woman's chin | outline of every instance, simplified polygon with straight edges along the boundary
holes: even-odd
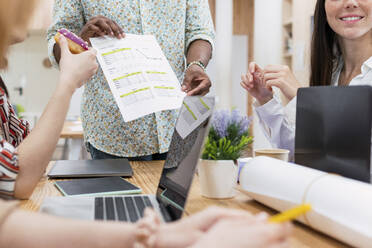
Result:
[[[357,40],[365,38],[366,34],[365,32],[351,31],[350,32],[346,31],[341,35],[339,36],[345,40],[353,41],[357,41]],[[370,37],[372,37],[371,35]]]

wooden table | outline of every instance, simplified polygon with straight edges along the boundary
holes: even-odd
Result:
[[[62,159],[76,160],[81,159],[86,159],[87,157],[86,153],[85,152],[84,143],[83,138],[84,140],[82,125],[81,121],[66,121],[64,124],[60,137],[65,139],[65,144],[64,142],[63,150]]]
[[[60,138],[64,138],[69,139],[67,138],[74,139],[83,139],[83,134],[82,123],[79,121],[65,121],[61,134],[60,133]]]
[[[238,193],[235,198],[226,200],[213,200],[202,197],[200,193],[198,177],[196,176],[192,186],[189,198],[186,207],[186,214],[190,214],[195,213],[213,205],[229,208],[242,209],[246,210],[254,214],[263,211],[271,215],[275,213],[274,211],[251,199],[242,193]],[[134,176],[127,180],[142,188],[144,194],[155,194],[164,162],[158,161],[153,162],[131,162],[134,172]],[[294,226],[293,238],[291,239],[292,247],[299,248],[310,248],[349,247],[327,236],[313,230],[301,224],[297,223]],[[36,188],[30,199],[22,202],[21,207],[26,210],[37,211],[39,208],[44,198],[48,196],[61,196],[61,193],[57,190],[53,184],[53,180],[49,180],[44,176]],[[53,162],[51,162],[48,168],[49,169]]]

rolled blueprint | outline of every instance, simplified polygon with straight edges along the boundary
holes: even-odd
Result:
[[[298,165],[281,161],[267,157],[256,157],[244,166],[240,175],[240,183],[243,190],[252,198],[266,205],[279,211],[284,211],[298,204],[307,203],[311,204],[312,210],[305,215],[298,218],[297,220],[319,231],[329,235],[339,240],[356,247],[372,247],[372,185],[336,175],[323,172]]]

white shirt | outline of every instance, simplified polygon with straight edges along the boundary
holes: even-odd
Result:
[[[265,104],[260,106],[257,102],[254,104],[256,112],[265,135],[274,147],[290,150],[290,160],[293,160],[294,153],[295,133],[296,104],[297,100],[295,96],[284,108],[282,105],[278,97],[274,95],[273,99]],[[349,85],[351,86],[360,85],[367,85],[372,86],[372,56],[366,61],[364,62],[361,68],[361,73],[352,79]],[[340,74],[344,65],[341,63],[333,74],[332,77],[332,85],[338,85]]]

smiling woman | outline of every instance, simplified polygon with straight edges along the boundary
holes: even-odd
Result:
[[[310,86],[328,86],[367,85],[372,86],[372,0],[317,0],[314,16],[314,30],[311,47],[311,59]],[[253,96],[257,99],[256,110],[264,131],[274,147],[290,150],[293,157],[294,149],[296,106],[296,96],[299,85],[291,70],[286,66],[268,66],[262,69],[252,61],[247,75],[243,75],[241,85]],[[290,101],[284,108],[273,95],[272,86],[277,86]]]
[[[312,45],[311,71],[310,86],[325,85],[331,85],[333,70],[338,67],[337,63],[344,63],[339,59],[342,55],[344,62],[353,61],[361,55],[359,66],[356,71],[347,77],[343,76],[345,72],[341,74],[339,85],[348,85],[353,78],[360,73],[361,64],[369,58],[372,54],[372,0],[318,0],[314,16],[315,26]],[[357,55],[354,51],[359,51]]]
[[[325,2],[325,7],[327,14],[327,19],[328,23],[334,32],[340,36],[347,39],[353,39],[361,37],[365,35],[371,31],[372,25],[372,14],[371,1],[335,1],[329,0]]]

